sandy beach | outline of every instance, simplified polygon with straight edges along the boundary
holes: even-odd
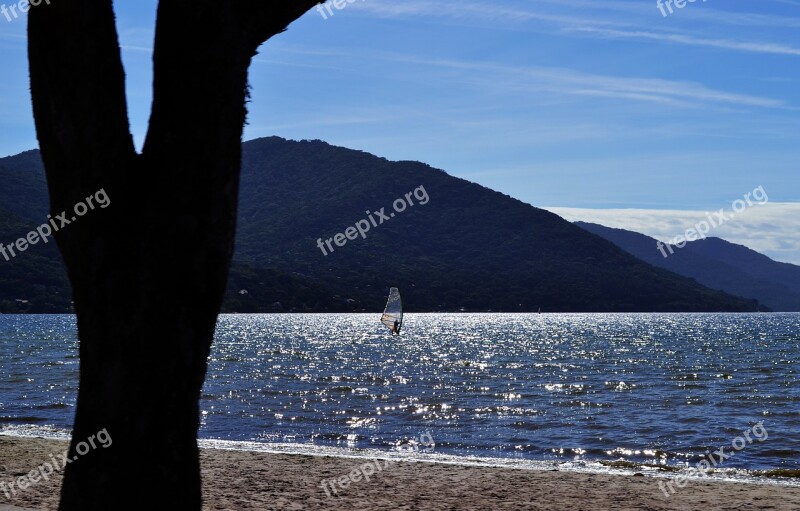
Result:
[[[800,488],[736,483],[692,481],[667,498],[659,487],[658,481],[670,481],[662,478],[462,466],[448,464],[372,461],[376,469],[367,482],[364,478],[366,459],[285,455],[209,449],[202,450],[205,510],[312,510],[335,509],[472,510],[691,510],[800,510]],[[50,454],[62,452],[67,444],[62,441],[0,436],[0,482],[8,482],[30,471],[49,459]],[[9,498],[0,491],[0,504],[43,510],[54,510],[57,506],[60,474],[56,473],[47,481],[41,481]],[[322,486],[323,481],[339,480],[339,484]],[[363,471],[352,472],[361,466]]]

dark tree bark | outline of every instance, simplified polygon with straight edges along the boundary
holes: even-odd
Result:
[[[29,20],[29,54],[32,100],[38,139],[47,174],[53,216],[66,210],[71,216],[75,204],[103,189],[112,203],[105,209],[97,209],[60,230],[55,237],[67,266],[72,287],[80,341],[80,387],[69,458],[79,457],[66,467],[60,510],[162,509],[201,509],[201,485],[196,437],[199,420],[199,397],[233,250],[248,68],[258,46],[310,9],[318,0],[160,0],[154,52],[154,98],[149,129],[142,154],[137,154],[129,130],[122,63],[111,0],[51,0],[31,9]],[[114,443],[78,457],[77,444],[105,429]]]

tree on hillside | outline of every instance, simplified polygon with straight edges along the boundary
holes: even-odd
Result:
[[[28,31],[31,90],[37,135],[47,175],[53,219],[66,210],[69,225],[55,234],[72,286],[80,343],[80,387],[69,458],[79,458],[66,466],[60,510],[163,509],[201,509],[201,486],[196,435],[199,423],[199,397],[233,250],[248,69],[258,47],[316,4],[317,0],[165,0],[159,1],[154,51],[154,93],[149,128],[141,155],[136,152],[129,129],[122,65],[112,0],[49,0],[31,8]],[[103,189],[111,205],[70,223],[73,206]],[[105,429],[113,442],[108,448],[97,448],[81,456],[81,443]]]

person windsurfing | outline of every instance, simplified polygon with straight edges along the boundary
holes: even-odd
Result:
[[[389,294],[384,312],[381,318],[381,322],[394,334],[399,335],[402,327],[403,315],[403,309],[399,291],[397,287],[391,287],[389,293]]]

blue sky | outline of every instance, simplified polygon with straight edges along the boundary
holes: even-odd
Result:
[[[769,203],[742,212],[733,222],[713,234],[764,252],[777,259],[800,264],[800,177],[800,0],[698,0],[664,17],[653,0],[500,0],[491,2],[420,0],[357,0],[325,18],[314,10],[264,46],[251,69],[253,96],[245,139],[274,135],[295,139],[319,139],[397,160],[419,160],[538,206],[553,208],[568,219],[601,220],[608,225],[632,228],[667,241],[692,226],[694,216],[725,208],[760,185],[769,193]],[[25,49],[25,21],[0,19],[0,44],[5,78],[0,84],[0,156],[36,147],[29,105]],[[149,114],[152,43],[156,0],[119,0],[115,2],[127,71],[131,122],[137,144],[141,144]]]

